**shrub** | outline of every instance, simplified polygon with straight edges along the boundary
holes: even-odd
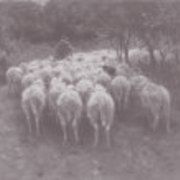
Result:
[[[61,39],[57,44],[55,50],[55,55],[54,55],[56,59],[63,59],[70,55],[72,55],[73,51],[73,48],[71,44],[68,40],[64,39]]]

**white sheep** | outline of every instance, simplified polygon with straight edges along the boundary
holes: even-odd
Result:
[[[115,106],[113,99],[110,94],[106,91],[104,87],[100,85],[96,85],[96,86],[89,99],[87,103],[87,115],[91,125],[93,126],[94,130],[94,146],[97,146],[99,139],[99,132],[100,128],[99,125],[101,125],[105,130],[107,146],[110,146],[110,130],[114,120],[114,116]]]
[[[58,118],[60,122],[62,128],[63,134],[63,143],[64,145],[67,141],[67,129],[66,129],[68,124],[71,124],[74,134],[76,143],[80,142],[79,141],[78,129],[81,118],[81,117],[83,106],[82,100],[78,92],[71,86],[72,87],[67,87],[65,91],[59,95],[59,96],[57,100],[57,112]]]
[[[136,75],[130,78],[132,88],[132,92],[133,90],[136,94],[146,86],[146,84],[150,82],[151,80],[147,77],[143,75]]]
[[[26,89],[28,87],[33,84],[34,81],[40,78],[39,74],[37,73],[26,73],[28,74],[24,75],[21,81],[22,89]]]
[[[56,67],[53,67],[52,71],[52,75],[55,77],[59,77],[60,76],[62,71],[63,71],[63,67],[59,65],[54,66]],[[57,64],[57,61],[55,61],[56,63]]]
[[[166,47],[166,48],[159,50],[155,49],[157,50],[154,50],[154,57],[158,66],[159,64],[160,66],[164,64],[168,65],[170,67],[176,66],[176,56],[174,51],[173,53],[173,49],[170,49]]]
[[[83,79],[79,81],[76,85],[76,89],[80,94],[84,103],[85,104],[86,104],[90,94],[93,90],[94,86],[93,82],[91,80],[87,79]]]
[[[117,76],[112,80],[111,85],[111,90],[114,100],[116,103],[117,112],[120,116],[120,112],[126,109],[129,101],[131,89],[131,84],[129,80],[124,76],[120,76],[122,75],[118,76]]]
[[[62,82],[61,78],[57,78],[56,77],[52,78],[50,85],[49,91],[48,94],[48,106],[51,113],[55,115],[56,118],[57,116],[57,106],[56,102],[58,97],[61,93],[65,91],[66,86],[64,82]]]
[[[131,77],[135,75],[135,72],[133,68],[131,67],[126,63],[118,63],[120,64],[116,65],[116,74],[117,76],[120,75],[128,77]]]
[[[74,80],[70,72],[66,71],[67,72],[63,71],[62,71],[60,75],[60,77],[64,83],[65,82],[68,86],[68,84],[72,84]]]
[[[111,76],[102,70],[97,74],[97,76],[95,78],[95,83],[103,85],[108,91],[110,88],[111,80]]]
[[[46,104],[46,96],[45,87],[43,82],[40,78],[39,80],[35,81],[32,85],[25,89],[22,94],[21,103],[22,109],[26,117],[27,123],[28,123],[29,133],[32,133],[32,118],[34,119],[36,128],[36,134],[39,135],[40,133],[40,121],[42,117],[42,114]]]
[[[6,78],[8,86],[9,93],[10,92],[14,94],[19,94],[17,93],[21,92],[21,80],[23,75],[23,71],[18,67],[11,67],[7,70],[6,74]]]
[[[144,65],[148,66],[150,63],[150,59],[149,52],[145,49],[133,48],[135,49],[130,49],[129,54],[129,58],[130,64],[134,67],[138,67],[142,65]]]
[[[137,105],[139,108],[140,103],[141,105],[140,98],[140,93],[143,88],[150,82],[152,81],[147,77],[143,75],[136,75],[130,78],[131,88],[131,96],[132,104]]]
[[[28,63],[26,62],[21,62],[18,67],[22,70],[24,76],[28,71]]]
[[[27,66],[27,72],[28,72],[31,73],[29,72],[33,73],[39,70],[41,66],[40,60],[34,60],[30,62],[29,62]]]
[[[162,85],[158,85],[152,82],[149,82],[140,92],[140,98],[142,105],[142,107],[147,109],[151,114],[153,119],[152,120],[152,127],[155,132],[160,120],[161,119],[163,118],[166,123],[166,128],[167,132],[170,132],[170,119],[171,103],[171,99],[169,91],[163,86]]]
[[[83,79],[86,79],[88,76],[89,75],[85,72],[82,71],[78,71],[74,73],[73,74],[74,83],[76,84]]]
[[[49,88],[50,82],[53,76],[52,70],[51,66],[47,66],[43,68],[38,71],[39,76],[41,77],[45,84],[46,88]]]

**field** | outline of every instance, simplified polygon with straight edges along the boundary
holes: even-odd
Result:
[[[180,125],[179,121],[180,113],[178,105],[178,97],[180,96],[178,89],[174,89],[172,96],[177,102],[173,102],[173,106],[171,115],[172,123],[172,132],[166,135],[163,124],[161,129],[154,134],[143,120],[135,120],[133,118],[123,117],[118,124],[113,127],[112,134],[112,144],[111,148],[106,148],[104,141],[96,148],[92,148],[92,139],[93,135],[90,127],[84,130],[82,126],[83,140],[79,146],[69,145],[62,147],[62,134],[61,130],[52,126],[46,122],[44,123],[42,136],[38,138],[28,136],[27,130],[27,126],[24,120],[24,116],[21,110],[19,100],[15,97],[8,96],[6,85],[1,85],[0,90],[0,165],[0,177],[4,180],[34,180],[38,179],[49,180],[68,180],[72,179],[83,180],[117,180],[122,179],[131,180],[158,180],[162,179],[167,180],[178,180],[180,176],[179,166],[180,168]],[[25,59],[28,60],[38,57],[45,57],[53,50],[45,46],[37,51],[37,46],[31,49],[20,56],[18,53],[12,57],[15,65]]]

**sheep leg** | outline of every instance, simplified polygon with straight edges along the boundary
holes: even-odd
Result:
[[[57,108],[55,106],[53,109],[54,112],[55,122],[58,123],[58,117]]]
[[[159,117],[160,116],[156,115],[153,120],[152,126],[153,130],[154,131],[155,131],[159,122]]]
[[[99,139],[99,129],[97,124],[95,123],[93,124],[94,130],[94,147],[96,147],[98,143]]]
[[[166,120],[166,130],[169,134],[171,130],[170,127],[170,107],[167,107],[165,110],[165,117],[164,117]]]
[[[63,147],[67,142],[68,138],[67,137],[67,131],[65,119],[61,117],[61,122],[60,120],[61,124],[61,125],[63,133]]]
[[[55,121],[57,124],[58,120],[58,116],[56,112],[54,113],[55,117]]]
[[[15,83],[14,87],[13,91],[14,90],[13,94],[16,95],[18,95],[18,91],[19,93],[18,88],[18,84],[16,84]]]
[[[11,94],[11,84],[12,83],[8,82],[8,94]]]
[[[66,145],[68,139],[67,136],[66,122],[65,118],[62,116],[60,112],[57,112],[57,118],[60,122],[60,124],[62,129],[63,135],[63,146],[65,146],[65,143]]]
[[[110,126],[106,126],[105,130],[106,138],[107,147],[110,147]]]
[[[130,92],[128,90],[125,94],[124,99],[124,109],[122,110],[125,110],[127,108],[129,100]]]
[[[118,120],[120,118],[121,114],[121,107],[122,109],[121,104],[122,104],[121,101],[117,101],[117,110]]]
[[[13,85],[11,81],[9,88],[9,90],[10,94],[14,94],[13,87]]]
[[[78,128],[77,120],[75,118],[73,121],[73,124],[72,124],[75,138],[76,143],[80,142],[79,141]]]
[[[36,113],[35,115],[35,119],[36,129],[36,133],[38,137],[40,134],[40,128],[39,123],[40,125],[39,118],[39,117]]]
[[[16,83],[16,87],[15,92],[16,95],[20,94],[20,90],[22,90],[20,88],[21,84],[20,83]]]
[[[28,128],[30,135],[32,132],[32,128],[30,116],[30,112],[28,107],[26,106],[27,107],[23,106],[23,110],[26,117]]]
[[[170,127],[170,118],[169,117],[167,118],[166,116],[166,130],[169,134],[171,130]]]
[[[15,95],[16,89],[16,83],[11,84],[13,85],[11,89],[12,89],[12,94]]]
[[[67,142],[67,133],[66,124],[64,124],[62,125],[61,123],[63,134],[63,147]]]
[[[36,107],[33,105],[32,106],[32,111],[35,119],[36,131],[36,135],[39,136],[40,134],[40,125],[39,127],[40,121],[40,117],[38,112],[37,111]]]
[[[29,115],[26,115],[26,117],[28,125],[29,133],[31,134],[32,133],[32,129],[30,117]]]

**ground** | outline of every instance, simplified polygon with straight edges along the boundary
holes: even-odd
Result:
[[[110,148],[106,147],[102,137],[101,138],[102,141],[97,148],[92,148],[93,139],[92,128],[85,123],[81,130],[82,142],[78,145],[72,145],[72,141],[64,147],[62,147],[62,133],[59,126],[54,127],[51,122],[49,125],[47,121],[43,122],[42,135],[38,138],[34,136],[29,136],[25,119],[22,113],[19,98],[8,95],[6,85],[0,85],[0,179],[5,180],[34,180],[38,179],[47,180],[118,180],[122,179],[127,180],[176,180],[180,180],[180,125],[179,121],[180,113],[179,104],[180,106],[179,89],[172,88],[171,94],[173,101],[173,106],[171,115],[172,123],[172,130],[170,134],[165,133],[163,123],[155,134],[148,127],[144,120],[139,121],[134,121],[135,117],[139,117],[134,114],[132,119],[125,117],[117,120],[112,130],[111,135],[112,143]],[[47,57],[53,49],[45,46],[41,48],[33,47],[26,48],[23,44],[22,49],[12,56],[12,61],[15,65],[22,61],[28,61],[37,57],[42,58]],[[23,54],[19,52],[24,52]]]
[[[50,128],[44,127],[42,136],[37,138],[33,136],[28,135],[26,123],[22,114],[19,101],[17,97],[10,97],[7,93],[7,86],[1,86],[0,91],[0,165],[0,175],[2,180],[34,180],[38,179],[49,180],[77,180],[117,180],[122,179],[131,180],[163,180],[178,180],[180,177],[180,173],[179,169],[180,165],[180,126],[177,121],[180,114],[177,110],[173,110],[172,116],[174,120],[172,126],[172,131],[169,135],[163,130],[153,134],[150,129],[134,122],[120,122],[117,127],[114,127],[112,131],[112,143],[111,148],[106,148],[105,144],[101,143],[97,148],[92,148],[92,131],[87,132],[88,135],[84,136],[85,140],[79,145],[75,146],[70,144],[62,148],[62,132],[52,132]]]

